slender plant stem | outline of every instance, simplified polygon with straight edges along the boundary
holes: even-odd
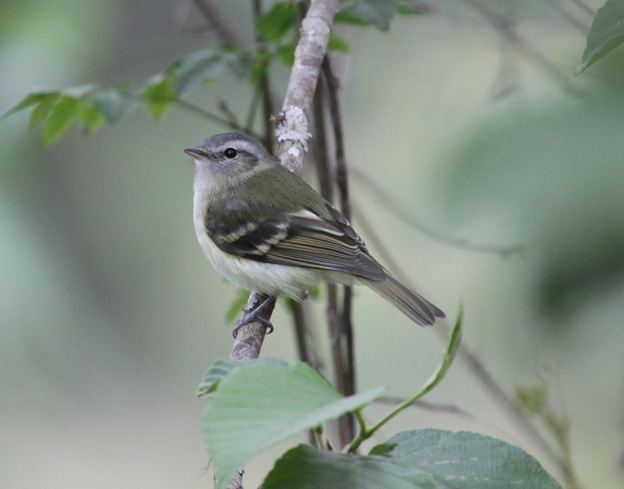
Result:
[[[345,151],[342,118],[341,114],[338,91],[339,86],[338,81],[333,73],[329,56],[325,55],[322,66],[324,86],[324,92],[332,124],[332,129],[335,149],[336,175],[336,183],[339,193],[341,210],[346,219],[351,219],[351,206],[349,198],[348,174]],[[341,326],[341,333],[344,337],[346,342],[345,349],[346,362],[345,377],[345,395],[350,395],[356,392],[356,375],[354,337],[352,318],[352,289],[346,285],[343,289],[343,300],[340,320]]]
[[[261,136],[246,128],[241,126],[234,121],[228,119],[213,113],[183,100],[175,98],[174,103],[180,107],[201,117],[223,125],[237,131],[243,132],[257,139],[262,139]]]
[[[417,230],[427,236],[448,246],[454,247],[476,252],[490,254],[495,254],[504,257],[514,254],[522,253],[523,247],[519,245],[505,247],[492,245],[471,243],[464,239],[458,239],[444,235],[437,231],[432,229],[420,222],[408,210],[409,206],[402,205],[386,190],[368,175],[355,167],[353,173],[356,179],[367,187],[378,200],[382,206],[391,211],[393,215],[407,225]]]
[[[575,95],[580,95],[578,88],[572,84],[568,73],[563,71],[540,52],[528,44],[516,31],[511,21],[505,16],[487,7],[485,3],[480,2],[477,0],[463,0],[463,2],[483,17],[490,26],[499,32],[507,43],[530,60],[532,60],[539,65],[555,79],[566,92]]]
[[[242,47],[242,43],[238,38],[235,32],[225,20],[217,8],[212,3],[210,0],[194,0],[194,3],[200,12],[208,22],[211,28],[213,28],[220,40],[225,44],[238,48]]]
[[[330,283],[327,288],[327,315],[336,387],[339,392],[346,396],[354,393],[352,376],[349,372],[349,361],[344,342],[345,338],[342,320],[342,313],[339,309],[337,287]],[[323,78],[318,83],[313,102],[313,109],[315,132],[314,146],[315,150],[315,160],[321,194],[328,202],[333,202],[335,181],[330,167],[328,142],[324,108],[327,102],[327,90]],[[346,445],[355,435],[353,417],[347,413],[339,418],[338,423],[339,439],[341,446]]]
[[[267,65],[263,70],[259,83],[259,85],[262,96],[264,135],[263,142],[270,152],[273,148],[274,134],[272,121],[272,117],[274,113],[271,93],[269,71]],[[262,0],[252,0],[252,7],[254,24],[262,14]],[[256,56],[264,57],[266,50],[262,44],[262,40],[259,35],[256,35],[256,41],[260,47]]]
[[[581,0],[571,0],[572,2],[573,3],[591,17],[595,16],[595,11],[589,6]]]
[[[541,0],[544,2],[560,15],[571,25],[578,31],[582,34],[586,34],[589,30],[590,26],[585,24],[577,19],[560,5],[560,4],[553,0]]]

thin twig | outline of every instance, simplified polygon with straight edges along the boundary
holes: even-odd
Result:
[[[329,327],[330,345],[332,352],[336,389],[344,395],[352,394],[350,379],[353,375],[348,373],[348,357],[345,358],[346,349],[343,344],[345,338],[344,329],[341,323],[341,312],[338,306],[337,286],[328,283],[327,290],[327,305],[326,314]],[[314,147],[315,151],[315,160],[321,194],[329,203],[333,201],[335,180],[331,170],[328,156],[329,152],[326,134],[325,114],[324,110],[327,90],[322,78],[318,84],[313,101],[313,107],[315,131]],[[338,422],[339,434],[339,441],[342,446],[346,445],[355,435],[355,427],[353,417],[348,413],[339,418]]]
[[[261,88],[256,84],[253,94],[246,120],[245,127],[247,130],[251,130],[256,116],[257,109],[259,105],[262,94]],[[268,148],[266,149],[270,150],[273,148]]]
[[[583,34],[587,34],[591,26],[583,24],[583,23],[577,19],[554,0],[541,0],[544,2],[560,15],[571,25],[576,29]]]
[[[332,130],[334,139],[336,170],[336,183],[339,193],[341,210],[346,219],[351,219],[351,206],[349,198],[348,175],[345,153],[342,119],[338,93],[339,84],[333,73],[329,58],[326,54],[322,66],[326,90],[324,92],[327,96],[327,103],[332,124]],[[341,325],[341,333],[345,336],[346,348],[345,395],[354,394],[356,389],[354,340],[352,318],[352,288],[344,286],[343,291],[343,301],[340,321]]]
[[[470,350],[462,344],[458,348],[458,354],[469,367],[473,374],[490,393],[495,400],[503,407],[524,433],[528,434],[533,440],[557,465],[564,474],[566,471],[566,467],[564,462],[536,428],[527,416],[518,410],[512,400],[485,367],[479,358]]]
[[[270,152],[273,148],[273,129],[272,120],[274,113],[270,85],[270,80],[267,67],[264,67],[261,77],[258,83],[262,96],[263,113],[264,135],[263,142]],[[252,0],[252,8],[254,23],[255,24],[262,13],[262,0]],[[262,40],[257,32],[256,37],[256,41],[260,47],[257,54],[258,57],[262,57],[266,51],[262,44]]]
[[[476,417],[466,410],[455,405],[432,403],[421,399],[414,402],[410,407],[419,408],[429,411],[440,413],[451,414],[473,422],[476,421]],[[393,396],[383,396],[373,401],[374,403],[395,405],[406,401],[402,398]]]
[[[219,11],[212,3],[210,0],[194,0],[194,3],[198,9],[223,43],[238,48],[242,47],[242,43],[238,38],[234,30],[232,30]]]
[[[591,17],[593,18],[595,14],[595,10],[593,9],[581,0],[571,0],[571,1],[587,14]]]
[[[510,416],[516,423],[547,455],[565,474],[567,470],[563,461],[533,424],[529,418],[517,409],[511,399],[486,368],[479,358],[462,342],[458,348],[458,355],[468,367],[474,377],[483,385],[493,398]],[[402,268],[383,244],[362,212],[358,212],[359,227],[367,231],[366,239],[375,245],[376,252],[402,282],[411,287],[409,278],[402,272]],[[444,336],[448,336],[448,327],[441,321],[436,323],[438,332]]]
[[[446,236],[436,231],[431,229],[417,220],[412,213],[405,210],[410,207],[400,205],[393,196],[376,182],[368,175],[357,168],[353,168],[352,172],[357,180],[368,188],[378,199],[382,206],[387,208],[393,215],[404,223],[429,237],[449,246],[455,247],[481,253],[494,254],[504,257],[514,254],[522,253],[523,247],[519,245],[506,247],[502,247],[491,245],[473,244],[464,239],[458,239]]]
[[[247,128],[241,126],[237,123],[224,117],[218,115],[178,98],[177,98],[172,101],[178,106],[203,118],[211,120],[224,126],[246,134],[257,139],[261,139],[261,136]]]
[[[519,36],[511,22],[505,16],[498,13],[475,0],[463,0],[463,2],[481,15],[491,27],[498,31],[506,42],[528,58],[534,61],[553,76],[565,91],[574,95],[579,95],[581,91],[571,84],[569,75],[561,70],[551,61],[542,54],[527,43]]]

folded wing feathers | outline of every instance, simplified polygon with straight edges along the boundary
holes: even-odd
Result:
[[[383,280],[387,272],[370,256],[363,242],[340,213],[332,207],[333,211],[342,218],[338,221],[325,220],[311,211],[305,210],[277,219],[269,219],[257,224],[249,224],[231,228],[223,226],[213,226],[208,230],[211,238],[219,248],[229,254],[271,263],[347,272],[373,280]]]

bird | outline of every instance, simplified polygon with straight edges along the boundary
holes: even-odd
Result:
[[[307,297],[308,288],[321,282],[367,286],[393,305],[415,323],[422,326],[434,324],[436,318],[445,318],[444,312],[398,280],[376,260],[344,215],[301,178],[286,168],[255,139],[239,133],[231,132],[212,136],[204,140],[197,148],[184,150],[194,161],[193,204],[193,220],[198,241],[205,255],[217,271],[228,280],[246,289],[266,294],[268,298],[238,322],[235,331],[242,325],[252,321],[260,321],[272,330],[270,322],[259,317],[259,311],[278,295],[301,301]]]

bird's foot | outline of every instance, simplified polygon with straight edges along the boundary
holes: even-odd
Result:
[[[271,334],[274,330],[272,323],[267,319],[260,315],[269,307],[273,307],[276,300],[276,296],[268,296],[263,302],[250,311],[245,313],[241,318],[236,321],[236,325],[232,332],[234,338],[236,338],[241,327],[251,323],[256,322],[262,325],[267,329],[266,334]]]

